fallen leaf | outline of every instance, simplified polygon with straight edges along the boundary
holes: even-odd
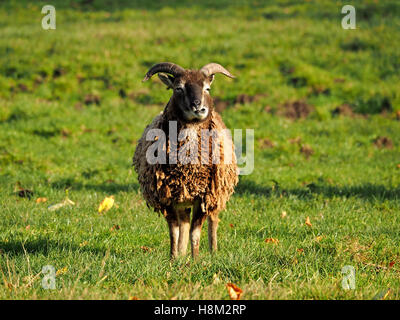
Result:
[[[310,221],[310,218],[307,216],[305,223],[305,225],[309,226],[310,228],[312,225]]]
[[[64,268],[57,270],[56,275],[57,276],[64,274],[69,270],[67,269],[69,268],[65,267]]]
[[[36,199],[36,203],[42,203],[47,202],[47,198],[43,197],[38,198]]]
[[[397,164],[397,168],[400,169],[400,164]]]
[[[232,283],[228,283],[226,286],[228,290],[229,295],[231,300],[240,300],[241,295],[243,291],[238,287],[234,284]]]
[[[81,243],[80,242],[79,246],[82,247],[86,246],[88,243],[88,241],[85,241]]]
[[[118,225],[113,225],[110,229],[111,233],[112,231],[116,231],[120,229],[120,226]]]
[[[129,300],[138,300],[140,299],[135,296],[131,296],[130,295]]]
[[[298,248],[297,251],[298,253],[303,254],[304,253],[304,249],[300,248]]]
[[[324,236],[322,235],[315,237],[315,239],[314,240],[318,242],[322,240]]]
[[[63,202],[53,205],[49,206],[48,209],[50,211],[54,211],[60,209],[62,207],[69,205],[75,205],[75,203],[69,199],[67,197]]]
[[[279,242],[279,240],[274,238],[266,238],[265,241],[267,243],[271,243],[278,244]]]
[[[391,261],[389,264],[389,268],[392,268],[394,266],[395,262],[396,261]]]
[[[27,230],[31,229],[30,228],[30,225],[28,225],[24,228]]]
[[[141,248],[143,252],[150,252],[152,249],[148,247],[144,246],[139,247]]]
[[[233,224],[229,224],[230,228],[234,228],[234,225]]]
[[[285,218],[287,216],[287,212],[286,211],[282,211],[281,216],[281,218]]]
[[[114,204],[114,196],[109,196],[111,197],[106,197],[100,204],[98,210],[99,213],[102,213],[104,211],[106,212],[111,209]]]

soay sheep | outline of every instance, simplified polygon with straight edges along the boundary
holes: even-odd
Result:
[[[163,112],[154,118],[151,124],[147,126],[137,145],[133,159],[142,193],[148,205],[153,207],[155,211],[163,214],[169,226],[170,240],[170,252],[172,258],[186,254],[190,234],[193,259],[198,256],[201,229],[206,217],[208,221],[208,234],[209,248],[211,252],[217,250],[217,229],[219,220],[218,215],[229,199],[238,181],[238,169],[231,136],[220,116],[214,109],[209,90],[215,74],[220,73],[231,78],[235,77],[219,64],[211,63],[198,70],[187,70],[173,63],[166,62],[155,65],[149,69],[143,81],[149,80],[156,73],[161,80],[173,93]],[[189,152],[191,161],[186,160]],[[191,222],[189,215],[193,210]],[[150,159],[152,154],[156,161]]]

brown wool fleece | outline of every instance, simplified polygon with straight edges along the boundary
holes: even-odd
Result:
[[[133,159],[133,164],[137,173],[141,191],[148,205],[153,207],[155,211],[167,215],[167,208],[182,203],[192,203],[196,200],[201,201],[201,206],[207,215],[216,216],[225,206],[238,182],[238,169],[234,152],[234,148],[231,138],[224,140],[223,135],[226,128],[220,116],[217,112],[210,110],[210,115],[205,121],[197,123],[182,123],[168,107],[172,104],[170,100],[164,111],[153,119],[152,123],[148,125],[138,143]],[[181,129],[193,129],[197,135],[198,147],[198,155],[201,154],[201,129],[217,130],[219,137],[215,141],[219,141],[219,163],[212,164],[211,139],[209,143],[209,159],[208,164],[185,164],[168,164],[170,146],[167,133],[168,124],[172,120],[178,122],[178,135]],[[155,141],[146,141],[147,132],[152,129],[162,129],[167,135],[165,150],[167,155],[167,164],[148,164],[146,157],[146,151]],[[224,164],[224,147],[232,149],[232,161],[228,164]],[[178,152],[187,141],[178,142]],[[225,147],[223,141],[228,142]]]

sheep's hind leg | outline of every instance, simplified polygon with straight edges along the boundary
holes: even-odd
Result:
[[[195,260],[196,259],[199,253],[199,249],[201,230],[206,217],[205,212],[202,211],[200,202],[198,200],[194,205],[193,210],[193,214],[190,231],[191,241],[192,256]]]
[[[179,233],[178,250],[178,254],[184,256],[182,255],[186,255],[187,248],[189,239],[190,219],[190,208],[188,209],[181,209],[177,210],[177,214],[179,218]]]
[[[174,211],[170,210],[172,211],[168,211],[166,218],[169,227],[170,239],[170,250],[171,258],[173,259],[177,257],[178,255],[178,249],[179,229],[179,223],[178,218]]]
[[[208,216],[208,235],[209,249],[212,253],[216,251],[217,251],[217,231],[219,220],[218,216]]]

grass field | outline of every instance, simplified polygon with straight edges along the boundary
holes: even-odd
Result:
[[[396,1],[353,1],[357,11],[357,30],[341,29],[341,1],[160,1],[157,5],[146,1],[3,1],[0,6],[0,299],[230,299],[225,285],[231,281],[243,290],[242,299],[371,299],[387,292],[386,299],[400,299],[400,90],[400,4]],[[218,75],[211,91],[228,128],[255,129],[255,168],[251,175],[241,177],[236,192],[220,216],[219,251],[214,257],[208,253],[206,231],[204,227],[199,261],[194,262],[188,257],[171,262],[169,258],[169,238],[166,221],[145,206],[131,163],[135,145],[147,123],[162,110],[170,95],[158,80],[143,84],[142,79],[149,66],[160,61],[172,61],[188,68],[198,68],[211,61],[220,63],[238,77],[233,82]],[[43,4],[53,4],[57,11],[57,30],[41,29]],[[356,269],[356,290],[342,290],[342,266],[351,265]],[[42,270],[44,265],[53,265],[57,273],[55,290],[42,289]],[[100,201],[114,194],[116,206],[101,216],[97,211]],[[47,206],[62,202],[68,196],[75,204],[51,212]],[[42,197],[49,199],[44,204],[35,201]],[[279,243],[265,242],[270,238],[278,239]],[[304,224],[308,216],[312,226]]]

